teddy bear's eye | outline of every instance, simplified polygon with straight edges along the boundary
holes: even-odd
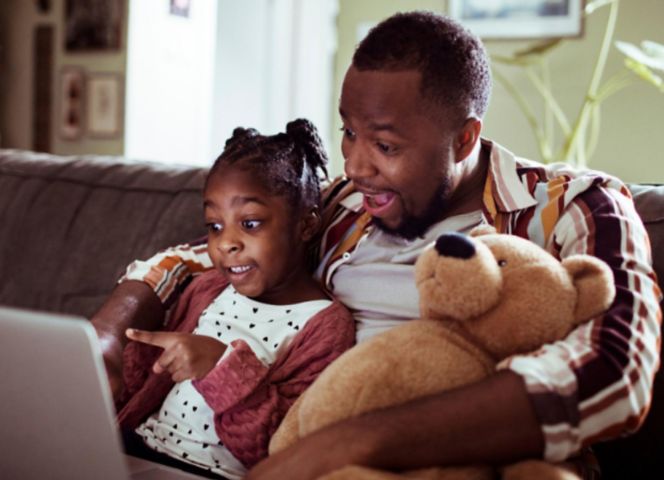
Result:
[[[498,260],[498,263],[497,261],[499,267],[505,267],[503,266],[507,265],[507,260],[501,259],[502,260]]]

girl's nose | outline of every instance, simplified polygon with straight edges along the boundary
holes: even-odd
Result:
[[[238,237],[224,231],[224,235],[222,235],[218,243],[218,249],[224,253],[238,253],[241,249],[241,242],[236,238]]]

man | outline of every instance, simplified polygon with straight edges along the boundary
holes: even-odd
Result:
[[[475,384],[332,425],[258,465],[248,478],[310,479],[349,463],[396,470],[467,463],[502,463],[532,456],[560,462],[597,440],[613,437],[638,427],[649,407],[652,381],[658,362],[659,302],[660,294],[651,268],[648,238],[624,186],[609,176],[594,172],[578,173],[560,166],[547,167],[520,159],[492,142],[479,138],[490,91],[490,74],[486,54],[479,40],[450,19],[427,13],[409,13],[392,16],[374,28],[358,47],[343,84],[339,110],[344,124],[343,150],[347,179],[334,183],[327,191],[326,231],[322,237],[317,277],[355,313],[358,342],[418,315],[418,298],[413,279],[413,263],[420,252],[444,231],[467,231],[479,223],[493,224],[499,231],[529,238],[560,258],[577,253],[590,253],[606,261],[614,272],[617,294],[610,311],[533,356],[515,357],[501,365],[498,374]],[[119,370],[122,332],[127,325],[149,328],[155,325],[191,275],[210,264],[200,247],[174,248],[142,263],[137,261],[94,320],[107,349],[107,362],[117,392],[122,387],[113,373]]]

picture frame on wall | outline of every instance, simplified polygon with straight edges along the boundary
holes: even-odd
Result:
[[[456,19],[483,39],[531,39],[569,37],[580,37],[583,32],[583,16],[584,0],[493,0],[489,2],[485,0],[448,0],[449,12],[450,16]]]
[[[191,0],[170,0],[170,6],[169,8],[170,14],[182,17],[188,18],[190,14]]]
[[[88,136],[96,138],[117,138],[121,135],[122,113],[122,81],[120,75],[111,73],[93,73],[88,75],[86,93],[86,107],[87,132]]]
[[[85,75],[82,68],[66,66],[61,70],[60,79],[60,98],[59,121],[59,130],[61,138],[68,141],[73,141],[77,140],[81,137],[84,126],[84,105]]]
[[[65,51],[70,52],[103,51],[119,51],[122,27],[123,0],[66,0],[64,9],[65,15]]]

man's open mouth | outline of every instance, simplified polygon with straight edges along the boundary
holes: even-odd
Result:
[[[373,216],[379,217],[389,209],[396,200],[397,196],[394,192],[386,191],[371,192],[369,191],[362,191],[363,195],[363,204],[366,211]]]

